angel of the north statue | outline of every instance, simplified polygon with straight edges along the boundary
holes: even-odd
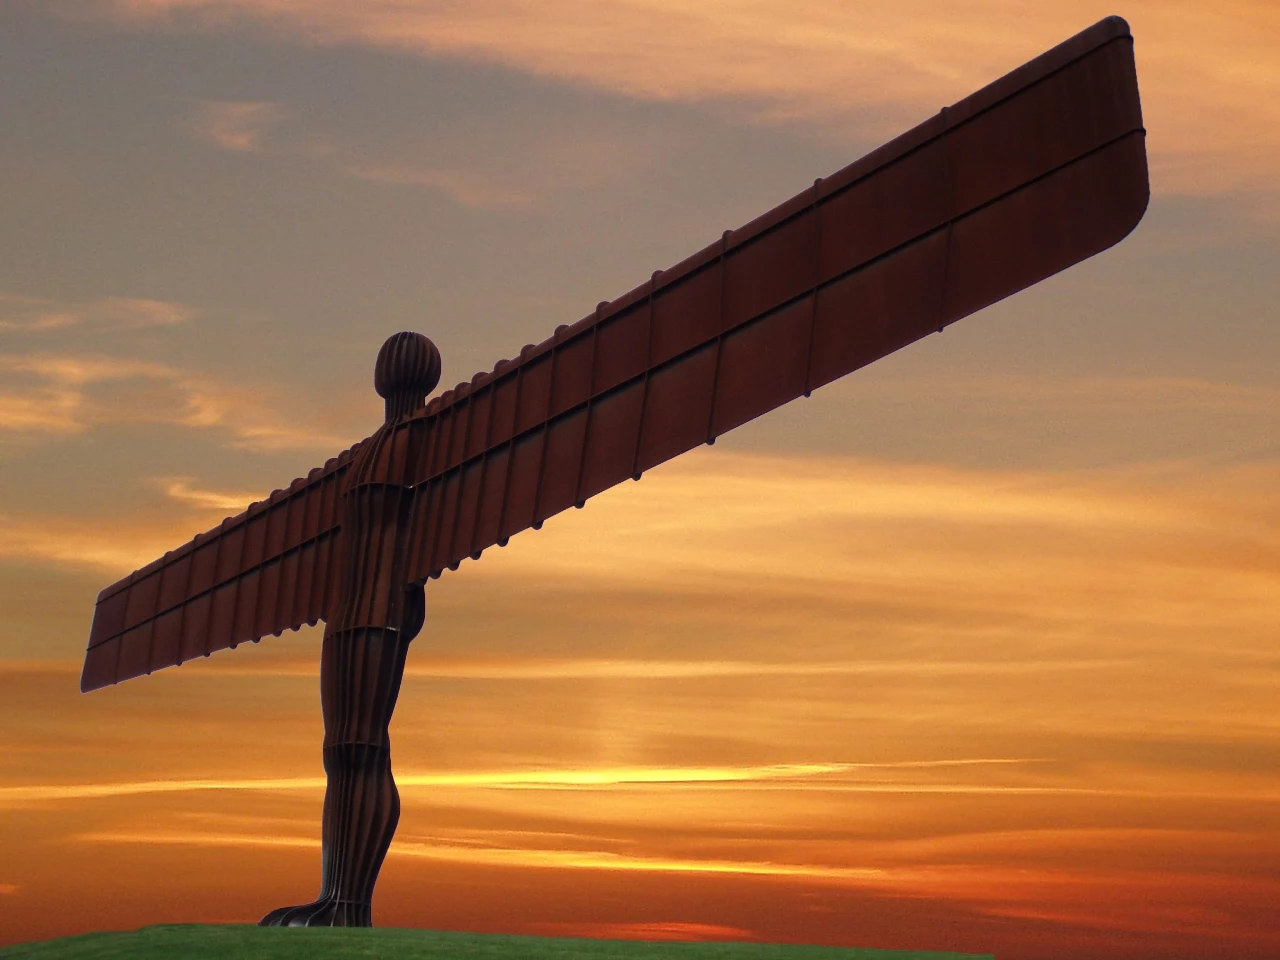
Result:
[[[97,602],[81,683],[85,692],[322,619],[321,685],[327,786],[323,808],[321,889],[317,900],[268,912],[262,925],[370,925],[374,884],[397,824],[400,804],[391,769],[388,732],[409,645],[424,623],[424,583],[558,513],[812,390],[1119,242],[1142,218],[1150,195],[1132,37],[1124,20],[1109,17],[678,263],[535,346],[425,403],[439,379],[440,357],[432,341],[417,333],[396,333],[378,352],[374,382],[385,403],[385,420],[369,438],[102,592]]]

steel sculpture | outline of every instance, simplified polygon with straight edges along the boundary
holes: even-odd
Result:
[[[1149,191],[1132,37],[1125,21],[1110,17],[984,88],[624,295],[425,404],[440,375],[440,354],[422,335],[401,332],[385,342],[376,362],[375,387],[386,402],[384,423],[369,437],[290,485],[104,590],[98,599],[80,687],[88,691],[324,619],[321,668],[325,772],[321,893],[314,903],[274,910],[260,922],[271,925],[369,925],[374,884],[400,815],[387,732],[410,642],[424,623],[424,582],[553,515],[665,461],[1100,251],[1126,237],[1145,212]]]

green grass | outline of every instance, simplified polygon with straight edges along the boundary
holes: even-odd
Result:
[[[161,925],[125,933],[97,933],[0,948],[0,960],[656,960],[980,960],[972,955],[954,953],[874,950],[750,943],[621,941],[476,934],[384,928],[356,929],[261,928],[249,925]]]

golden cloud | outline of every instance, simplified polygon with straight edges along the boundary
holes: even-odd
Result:
[[[612,787],[661,786],[677,784],[746,785],[777,781],[794,788],[804,781],[815,781],[841,789],[907,792],[942,792],[1005,791],[1018,788],[953,784],[861,783],[852,777],[886,771],[935,771],[950,768],[1025,764],[1042,762],[1032,758],[971,758],[930,761],[908,761],[869,763],[783,764],[689,768],[653,767],[506,770],[502,771],[457,771],[445,773],[398,773],[395,779],[400,790],[452,788],[502,790],[524,789],[605,790]],[[59,800],[87,800],[166,793],[311,791],[325,788],[324,777],[148,780],[106,783],[0,786],[0,808]]]
[[[155,483],[162,489],[166,496],[181,504],[201,510],[209,510],[226,514],[238,513],[254,501],[262,499],[263,495],[260,491],[225,492],[199,488],[191,486],[191,478],[183,477],[173,478],[156,478]]]
[[[89,517],[29,512],[19,516],[0,513],[0,558],[48,564],[74,571],[92,569],[117,577],[141,566],[215,524],[225,516],[241,511],[250,503],[262,497],[262,492],[223,492],[192,487],[186,478],[163,478],[152,481],[168,502],[151,503],[125,515]]]
[[[261,495],[239,501],[240,494],[193,490],[179,482],[166,484],[164,492],[178,509],[154,508],[120,516],[91,517],[29,513],[19,516],[0,514],[0,558],[49,564],[71,570],[95,569],[117,577],[140,567],[213,525],[228,514],[241,511]]]
[[[133,535],[125,542],[116,541],[111,535],[111,524],[104,525],[98,529],[86,530],[81,522],[73,519],[46,518],[42,521],[0,515],[0,557],[10,560],[37,561],[77,569],[87,567],[100,569],[118,574],[138,568],[174,546],[171,537],[141,534],[136,528],[129,532]]]

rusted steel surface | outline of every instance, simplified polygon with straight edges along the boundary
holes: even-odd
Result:
[[[1119,242],[1142,217],[1148,198],[1147,168],[1131,36],[1123,20],[1109,17],[797,195],[536,345],[395,420],[396,442],[369,463],[374,472],[406,472],[402,571],[407,583],[419,583],[617,484]],[[357,445],[294,484],[103,591],[98,601],[82,682],[87,691],[329,616],[342,531],[340,498]]]
[[[430,439],[417,488],[410,574],[419,582],[623,481],[1115,244],[1141,220],[1148,200],[1147,167],[1131,35],[1124,21],[1111,17],[960,102],[666,271],[536,346],[430,401],[425,411]]]
[[[399,800],[391,770],[388,730],[410,643],[424,622],[424,581],[573,505],[901,347],[1117,242],[1141,219],[1148,198],[1145,152],[1131,38],[1123,20],[1105,20],[702,250],[518,356],[425,404],[439,377],[439,353],[422,334],[398,333],[382,345],[374,385],[386,402],[384,423],[373,435],[290,486],[102,592],[98,601],[81,684],[85,691],[324,618],[321,666],[327,784],[322,827],[322,884],[317,901],[273,910],[261,922],[268,925],[369,925],[374,884],[398,821]]]
[[[404,563],[416,452],[421,448],[420,419],[404,419],[422,406],[439,379],[440,357],[433,343],[421,334],[400,333],[387,340],[379,354],[375,375],[375,388],[385,400],[385,423],[352,455],[342,495],[343,548],[322,643],[321,694],[325,733],[323,755],[327,786],[322,825],[322,883],[319,897],[313,902],[271,910],[259,923],[270,926],[369,926],[375,881],[399,820],[400,804],[391,769],[389,724],[400,688],[408,647],[424,623],[425,603],[422,586],[405,588]]]

